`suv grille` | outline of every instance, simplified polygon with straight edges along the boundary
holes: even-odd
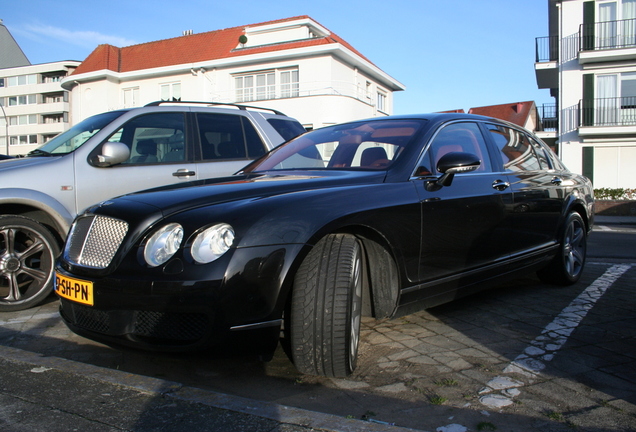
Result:
[[[66,245],[66,255],[69,261],[82,266],[101,269],[105,268],[109,265],[123,240],[128,230],[128,224],[121,220],[100,216],[88,216],[79,219],[74,223]]]

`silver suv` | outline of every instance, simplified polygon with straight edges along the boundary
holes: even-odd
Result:
[[[305,131],[299,122],[274,110],[246,106],[192,102],[155,102],[140,108],[112,111],[90,117],[22,158],[0,160],[0,311],[14,311],[36,306],[51,293],[55,258],[75,216],[86,207],[112,197],[149,188],[201,179],[230,175],[279,144]]]

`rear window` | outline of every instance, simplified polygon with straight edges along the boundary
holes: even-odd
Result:
[[[281,119],[272,118],[267,120],[270,125],[282,136],[285,141],[288,141],[305,132],[304,127],[297,121]]]

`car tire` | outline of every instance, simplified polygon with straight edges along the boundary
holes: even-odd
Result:
[[[0,216],[0,312],[17,311],[27,309],[37,305],[43,301],[52,291],[55,260],[59,252],[59,247],[54,237],[49,230],[39,223],[29,218],[18,216]]]
[[[584,268],[586,258],[587,244],[587,235],[586,226],[581,216],[577,212],[570,213],[561,231],[560,247],[558,253],[552,260],[548,266],[538,272],[539,278],[545,283],[561,285],[570,285],[576,283],[580,278]]]
[[[351,374],[355,368],[358,354],[362,303],[362,288],[365,281],[365,262],[360,241],[355,236],[344,234],[333,234],[321,239],[305,258],[295,276],[291,305],[291,327],[290,332],[292,360],[299,371],[306,374],[334,377],[345,377]]]

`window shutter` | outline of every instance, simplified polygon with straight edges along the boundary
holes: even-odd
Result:
[[[594,74],[583,74],[583,88],[582,111],[582,126],[593,126],[594,118]]]
[[[593,182],[594,166],[594,147],[582,147],[582,174]]]
[[[587,1],[583,3],[583,7],[582,44],[582,50],[594,50],[595,42],[595,1]]]

